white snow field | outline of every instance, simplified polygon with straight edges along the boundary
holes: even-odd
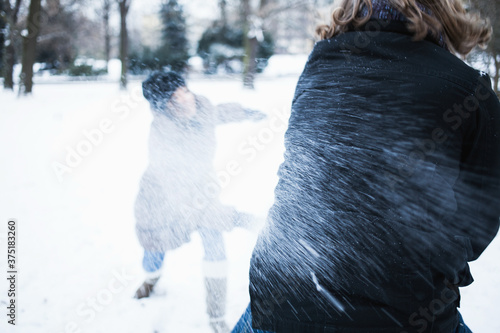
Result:
[[[203,252],[199,235],[193,234],[192,242],[168,254],[156,295],[149,299],[138,301],[132,297],[143,278],[141,264],[142,250],[135,236],[133,206],[141,175],[147,165],[147,139],[151,117],[147,103],[142,97],[139,82],[131,82],[128,93],[120,92],[116,83],[94,83],[39,84],[35,86],[33,97],[21,98],[10,92],[0,91],[0,332],[46,333],[173,332],[211,333],[205,309],[205,298],[201,267]],[[263,218],[272,203],[277,169],[282,160],[283,138],[297,77],[282,77],[278,79],[262,78],[257,81],[255,91],[243,90],[239,81],[224,79],[191,79],[187,85],[196,93],[206,96],[214,103],[235,101],[267,113],[268,118],[258,123],[246,122],[221,126],[217,132],[219,144],[215,163],[223,186],[222,201]],[[471,264],[476,283],[463,289],[462,312],[466,321],[474,332],[499,333],[498,302],[500,298],[500,241],[498,237],[478,261]],[[255,233],[240,229],[224,234],[230,267],[227,312],[228,325],[234,325],[248,303],[248,269],[251,252],[257,237]],[[6,246],[7,220],[17,218],[18,270],[16,327],[7,323],[8,296]],[[236,173],[232,168],[236,162],[239,166]]]

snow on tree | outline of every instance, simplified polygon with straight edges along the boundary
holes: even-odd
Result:
[[[267,64],[267,60],[274,54],[274,41],[270,32],[263,30],[261,25],[257,26],[253,25],[254,28],[251,32],[248,28],[245,34],[246,23],[241,18],[241,13],[234,19],[230,21],[227,11],[227,1],[219,0],[220,17],[213,22],[212,26],[205,30],[198,44],[197,54],[204,60],[204,66],[207,73],[211,74],[216,73],[218,69],[222,67],[227,72],[240,72],[238,68],[234,68],[234,62],[243,64],[246,58],[246,37],[250,33],[254,33],[257,43],[252,51],[255,52],[252,62],[254,65],[253,72],[257,73],[262,71]]]

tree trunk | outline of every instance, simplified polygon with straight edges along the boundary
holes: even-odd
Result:
[[[224,27],[228,26],[227,25],[227,0],[219,0],[220,15],[221,25]]]
[[[4,11],[7,17],[8,33],[7,38],[7,44],[4,50],[4,88],[7,89],[14,90],[14,84],[13,75],[17,57],[15,47],[16,43],[19,33],[16,29],[16,25],[18,20],[18,15],[22,1],[23,0],[17,0],[13,8],[10,7],[10,1],[4,2]]]
[[[23,37],[22,73],[21,74],[19,93],[26,95],[32,93],[33,81],[33,66],[35,61],[37,41],[40,29],[41,0],[31,0],[28,17],[27,32]]]
[[[260,0],[259,9],[259,16],[264,17],[267,15],[268,7],[271,3],[271,1],[269,0]]]
[[[257,67],[256,62],[257,51],[259,46],[258,41],[256,37],[248,38],[247,36],[247,41],[248,45],[245,49],[247,50],[247,56],[248,60],[245,63],[244,87],[251,89],[254,89],[254,84]]]
[[[110,0],[104,0],[103,11],[103,17],[105,40],[105,55],[106,65],[108,65],[110,59],[111,47],[111,39],[110,24],[109,22],[110,18],[111,4]]]
[[[4,88],[7,89],[14,90],[14,83],[13,76],[14,68],[16,61],[16,55],[13,40],[12,32],[10,32],[9,40],[9,44],[5,47],[4,56]]]
[[[249,35],[251,27],[251,14],[250,0],[242,0],[242,12],[244,35],[243,34],[244,41],[244,45],[245,55],[244,62],[243,85],[245,88],[254,89],[254,77],[255,73],[253,71],[255,66],[254,64],[255,60],[252,61],[252,51],[254,42],[253,39],[249,38]]]
[[[119,0],[121,24],[120,22],[120,57],[122,65],[120,85],[120,89],[127,89],[127,73],[128,67],[127,69],[128,55],[128,39],[127,20],[127,16],[129,8],[129,3],[125,0]]]
[[[254,89],[254,82],[257,71],[257,55],[259,47],[259,42],[264,41],[258,39],[263,39],[262,24],[261,19],[265,17],[268,5],[270,4],[270,0],[260,0],[258,11],[258,15],[253,15],[250,4],[250,0],[243,0],[244,35],[245,40],[244,43],[245,50],[244,73],[243,83],[245,88]]]
[[[494,87],[493,87],[496,94],[500,97],[499,80],[500,82],[500,62],[497,55],[495,53],[494,58],[495,68],[494,83]]]

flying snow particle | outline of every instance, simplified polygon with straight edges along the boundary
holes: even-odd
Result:
[[[322,294],[331,302],[333,306],[341,312],[345,312],[345,307],[332,295],[320,285],[318,280],[314,272],[311,272],[311,274],[312,278],[317,290]]]

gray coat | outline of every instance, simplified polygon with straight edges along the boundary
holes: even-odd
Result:
[[[189,241],[192,232],[201,228],[210,228],[220,230],[230,230],[237,215],[234,208],[222,205],[219,201],[220,186],[217,180],[213,164],[216,146],[215,130],[216,126],[227,122],[244,120],[255,112],[243,109],[239,104],[223,104],[215,107],[204,97],[196,96],[197,112],[193,118],[188,120],[172,119],[164,113],[154,112],[154,119],[151,125],[149,144],[149,164],[142,178],[135,205],[136,229],[139,241],[146,251],[164,251],[174,249]]]

